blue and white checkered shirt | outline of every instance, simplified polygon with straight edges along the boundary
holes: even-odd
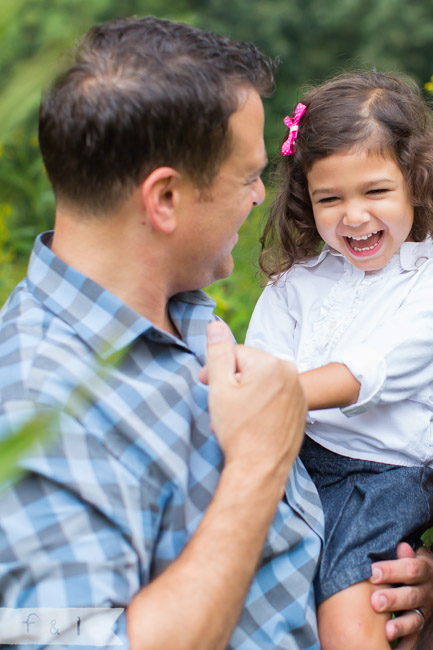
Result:
[[[26,279],[17,287],[0,314],[0,432],[2,436],[47,408],[59,409],[59,430],[53,442],[33,452],[22,464],[31,472],[17,484],[2,493],[0,503],[0,608],[127,607],[134,595],[178,556],[196,529],[216,489],[223,464],[222,452],[209,427],[207,388],[196,379],[206,355],[206,326],[213,317],[214,304],[202,291],[181,294],[170,300],[170,315],[182,337],[182,341],[157,328],[103,288],[63,262],[49,249],[50,233],[37,238]],[[244,610],[229,644],[229,649],[246,650],[264,649],[319,650],[312,583],[320,552],[323,521],[317,494],[301,463],[296,463],[287,486],[286,500],[281,501],[270,529],[259,568],[246,599]],[[114,366],[98,366],[110,353],[127,349],[121,361]],[[128,648],[123,614],[113,629]],[[42,642],[31,647],[47,647]]]

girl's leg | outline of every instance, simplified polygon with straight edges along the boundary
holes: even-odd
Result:
[[[355,584],[335,594],[320,604],[318,611],[319,634],[322,650],[389,650],[390,646],[385,634],[385,624],[389,618],[389,614],[378,614],[373,611],[370,602],[371,594],[380,587],[372,585],[367,580]]]

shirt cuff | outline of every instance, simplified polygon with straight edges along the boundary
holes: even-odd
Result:
[[[349,417],[357,415],[364,412],[374,405],[379,401],[381,390],[386,378],[386,364],[384,359],[378,351],[365,345],[359,345],[346,350],[335,358],[331,358],[330,362],[335,362],[344,364],[359,382],[361,386],[358,399],[355,403],[341,409],[342,413]]]

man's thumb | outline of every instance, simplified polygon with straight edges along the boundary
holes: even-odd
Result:
[[[236,371],[235,350],[235,345],[232,334],[227,325],[220,321],[216,321],[209,324],[207,331],[208,353],[207,363],[209,384],[216,380],[223,378],[232,379]]]

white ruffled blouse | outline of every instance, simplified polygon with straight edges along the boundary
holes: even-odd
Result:
[[[357,403],[342,409],[329,409],[309,412],[306,432],[321,445],[337,453],[351,457],[400,465],[433,465],[433,247],[431,239],[419,243],[405,242],[384,268],[374,272],[365,272],[351,265],[343,255],[325,245],[320,255],[305,262],[297,264],[281,276],[277,283],[266,286],[255,308],[245,343],[271,352],[280,357],[294,362],[300,372],[334,362],[344,363],[362,385]]]

